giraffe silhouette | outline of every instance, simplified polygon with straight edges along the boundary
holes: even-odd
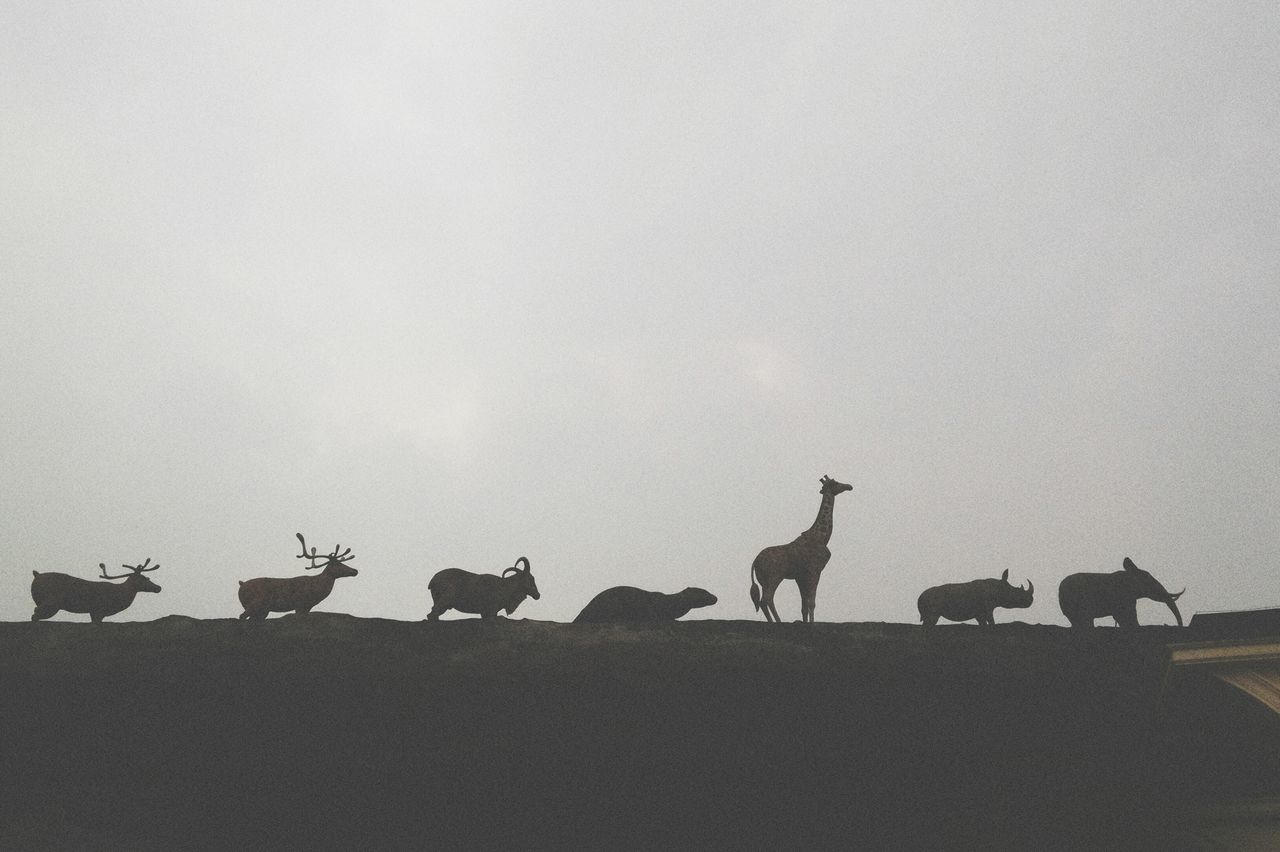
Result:
[[[817,588],[821,573],[832,555],[827,546],[833,529],[833,510],[835,495],[852,490],[852,486],[832,479],[824,475],[820,480],[822,498],[817,516],[812,526],[788,544],[767,547],[758,554],[751,566],[751,599],[757,611],[763,610],[767,621],[779,623],[780,619],[774,603],[774,596],[777,586],[785,579],[794,579],[800,589],[802,622],[812,622]]]

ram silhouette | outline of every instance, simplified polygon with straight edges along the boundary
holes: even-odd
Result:
[[[440,570],[427,583],[433,599],[433,605],[426,619],[434,622],[443,613],[450,609],[469,614],[479,614],[483,620],[496,617],[501,609],[509,615],[528,597],[538,601],[540,596],[528,559],[522,556],[500,576],[491,574],[479,574],[454,568]]]

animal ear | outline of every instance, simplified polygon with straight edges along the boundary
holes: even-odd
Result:
[[[1006,568],[1002,573],[1001,578],[1000,576],[1001,581],[1007,582],[1009,572]]]
[[[1123,561],[1123,569],[1131,572],[1139,570],[1129,557],[1125,557]]]

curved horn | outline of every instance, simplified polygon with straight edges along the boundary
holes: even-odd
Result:
[[[531,567],[528,558],[521,555],[515,562],[511,568],[520,572],[519,565],[523,562],[525,566],[522,573],[530,573]]]
[[[1029,594],[1033,595],[1034,591],[1034,587],[1032,583],[1029,578],[1027,579],[1026,590]]]
[[[1184,586],[1184,589],[1177,593],[1170,594],[1169,596],[1171,600],[1176,600],[1182,596],[1185,593],[1186,589]]]

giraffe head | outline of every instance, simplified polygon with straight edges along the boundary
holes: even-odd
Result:
[[[826,496],[834,496],[846,491],[853,490],[851,485],[839,482],[825,475],[823,475],[820,480],[822,486],[819,492]]]

